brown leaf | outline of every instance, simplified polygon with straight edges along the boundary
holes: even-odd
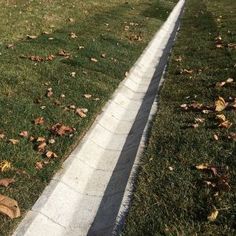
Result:
[[[216,134],[213,135],[214,140],[218,141],[219,140],[219,136]]]
[[[229,78],[224,82],[229,83],[233,83],[234,81],[234,79],[233,78]]]
[[[39,152],[44,152],[47,145],[46,142],[43,142],[39,144],[37,148]]]
[[[222,87],[227,83],[224,81],[220,82],[218,82],[216,83],[216,87]]]
[[[102,53],[101,56],[102,58],[106,58],[106,54],[104,53]]]
[[[27,38],[30,39],[36,39],[38,37],[34,35],[27,35]]]
[[[234,141],[236,141],[236,133],[231,132],[228,137],[230,139]]]
[[[11,163],[9,161],[5,160],[4,160],[0,162],[0,168],[1,172],[4,172],[9,170],[12,169]]]
[[[52,55],[48,55],[45,59],[47,61],[52,61],[55,57],[55,56],[51,54]]]
[[[46,142],[46,138],[44,137],[38,137],[37,140],[37,142]]]
[[[216,115],[217,120],[221,123],[222,122],[223,122],[227,120],[224,114],[218,114],[220,115]]]
[[[72,72],[69,74],[73,77],[77,76],[76,75],[76,72]]]
[[[30,143],[31,142],[35,141],[35,137],[31,136],[29,138]]]
[[[74,23],[76,21],[72,18],[68,18],[68,21],[72,23]]]
[[[13,44],[9,44],[6,46],[9,50],[10,49],[14,48],[15,45]]]
[[[53,94],[52,88],[48,88],[47,91],[46,95],[47,97],[51,97]]]
[[[53,144],[57,141],[56,140],[52,138],[48,140],[48,141],[49,144]]]
[[[222,48],[225,47],[221,44],[216,44],[216,48]]]
[[[193,129],[194,127],[195,129],[199,127],[199,124],[196,123],[191,125]]]
[[[228,129],[229,128],[233,125],[232,124],[229,120],[227,120],[225,121],[221,123],[220,123],[219,127]]]
[[[77,109],[76,108],[76,106],[74,105],[70,105],[69,108],[73,110]]]
[[[81,118],[85,118],[86,116],[86,112],[87,114],[88,110],[84,108],[77,108],[75,113],[81,117]]]
[[[8,187],[9,184],[10,186],[10,184],[15,182],[16,181],[12,178],[3,178],[5,179],[0,179],[0,186]]]
[[[188,110],[188,108],[189,108],[187,104],[181,104],[180,107],[184,110]]]
[[[182,61],[182,57],[180,56],[179,56],[175,58],[176,63],[177,62],[181,62]]]
[[[236,43],[229,43],[227,46],[230,48],[236,49]]]
[[[235,109],[236,109],[236,97],[231,105],[232,108]]]
[[[87,99],[89,99],[93,96],[90,94],[85,94],[83,96]]]
[[[209,168],[209,165],[205,163],[204,164],[200,164],[196,166],[195,165],[196,169],[201,170],[205,170]]]
[[[215,221],[217,219],[219,212],[215,207],[210,213],[207,218],[209,222],[210,221],[212,222]]]
[[[27,138],[29,135],[28,131],[21,131],[19,135],[22,137],[23,137]]]
[[[51,151],[47,151],[45,155],[46,155],[46,157],[50,159],[53,158],[57,158],[58,157],[57,154]]]
[[[41,125],[45,123],[43,122],[45,122],[43,117],[39,117],[35,119],[34,122],[35,125]]]
[[[51,129],[51,132],[60,136],[61,136],[72,133],[73,131],[74,133],[74,128],[72,128],[68,126],[63,125],[63,124],[58,123],[54,125],[53,125]]]
[[[224,99],[225,98],[219,97],[215,102],[215,111],[219,112],[224,110],[227,106],[227,104]]]
[[[0,213],[4,214],[11,218],[12,219],[20,217],[21,215],[19,207],[17,201],[6,196],[0,194]]]
[[[95,63],[97,63],[99,61],[95,58],[90,58],[91,61]]]
[[[205,119],[203,118],[195,118],[195,122],[198,123],[204,123],[205,121]]]
[[[43,163],[41,161],[37,161],[39,162],[36,162],[35,167],[36,169],[41,170],[43,167]]]
[[[182,73],[185,74],[193,75],[191,74],[193,74],[193,70],[184,69]]]
[[[7,140],[12,144],[15,145],[19,143],[19,140],[15,139],[11,139]]]
[[[59,56],[64,56],[62,57],[69,58],[70,57],[70,53],[69,53],[62,49],[60,49],[58,53]]]
[[[37,62],[42,62],[46,60],[42,57],[40,56],[31,55],[33,56],[29,56],[28,58],[32,61]]]
[[[77,36],[74,32],[72,32],[69,34],[70,38],[74,39],[78,37]]]
[[[5,138],[5,134],[1,133],[0,134],[0,139],[4,139]]]

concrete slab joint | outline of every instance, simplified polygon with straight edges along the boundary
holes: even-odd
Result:
[[[155,111],[156,105],[155,100],[162,76],[173,41],[178,28],[179,20],[185,1],[180,0],[166,21],[131,69],[127,78],[121,82],[110,101],[104,106],[103,111],[96,120],[81,142],[66,160],[61,169],[53,178],[33,207],[27,214],[13,234],[15,236],[53,236],[112,235],[119,232],[129,205],[129,196],[132,189],[132,181],[145,141],[145,136],[149,122]]]

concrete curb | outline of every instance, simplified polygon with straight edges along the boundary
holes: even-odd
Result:
[[[184,5],[184,0],[180,0],[171,13],[167,20],[155,36],[131,70],[127,78],[121,83],[111,99],[105,106],[102,113],[97,118],[89,131],[78,146],[64,163],[62,168],[53,178],[31,210],[28,213],[16,230],[13,235],[18,236],[26,235],[29,236],[62,236],[66,235],[70,236],[95,235],[111,235],[118,230],[127,209],[129,200],[128,196],[132,185],[131,177],[134,175],[134,171],[144,143],[146,131],[150,120],[155,110],[155,98],[166,63],[167,59],[178,25],[180,15]]]

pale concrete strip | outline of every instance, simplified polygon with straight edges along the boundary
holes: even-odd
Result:
[[[127,208],[127,204],[120,210],[123,197],[128,194],[127,182],[137,155],[140,151],[140,141],[143,142],[144,133],[147,122],[150,118],[149,114],[153,104],[169,50],[168,46],[171,36],[175,33],[178,20],[184,4],[184,0],[180,0],[166,21],[158,32],[130,71],[128,77],[121,83],[111,99],[104,108],[102,113],[97,118],[90,130],[65,162],[61,170],[56,174],[52,180],[31,210],[26,216],[13,235],[18,236],[24,235],[37,236],[66,235],[70,236],[91,235],[111,235],[117,220],[118,211],[122,216]]]

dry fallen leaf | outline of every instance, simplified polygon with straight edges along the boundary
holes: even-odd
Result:
[[[27,38],[30,39],[36,39],[38,37],[34,35],[27,35]]]
[[[56,123],[58,124],[53,125],[51,129],[51,131],[53,134],[57,134],[57,135],[61,136],[72,133],[72,131],[73,133],[75,129],[68,126],[62,125],[64,124]]]
[[[4,139],[5,138],[5,134],[1,133],[0,134],[0,139]]]
[[[219,136],[216,134],[213,135],[214,140],[218,141],[219,140]]]
[[[43,167],[43,163],[41,161],[37,161],[39,162],[36,162],[35,167],[36,169],[41,170]]]
[[[69,108],[73,110],[77,109],[76,108],[76,106],[74,105],[70,105]]]
[[[6,196],[0,194],[0,213],[4,214],[11,218],[12,219],[20,217],[21,215],[19,207],[17,201]]]
[[[15,139],[11,139],[7,140],[12,144],[15,145],[19,143],[19,140]]]
[[[235,109],[236,109],[236,97],[231,105],[232,108]]]
[[[56,57],[53,55],[48,55],[45,60],[47,61],[51,61]]]
[[[220,115],[216,115],[217,120],[221,123],[222,122],[223,122],[227,120],[224,114],[218,114]]]
[[[28,137],[29,135],[28,131],[21,131],[19,135],[22,137]]]
[[[3,178],[5,179],[0,179],[0,186],[8,187],[11,183],[14,183],[16,181],[12,178]]]
[[[193,74],[193,70],[184,69],[182,72],[184,74],[189,74],[189,75]]]
[[[70,57],[70,53],[69,53],[62,49],[60,49],[58,53],[59,56],[64,56],[62,57],[69,58]]]
[[[184,110],[188,110],[188,105],[186,104],[181,104],[180,107]]]
[[[76,72],[72,72],[69,74],[73,77],[77,76],[76,75]]]
[[[86,117],[86,113],[89,111],[85,108],[77,108],[75,113],[81,117],[81,118],[85,118]]]
[[[227,45],[229,49],[230,48],[236,49],[236,43],[230,43]]]
[[[68,18],[68,21],[72,23],[74,23],[76,21],[72,18]]]
[[[95,63],[97,63],[99,61],[95,58],[90,58],[91,61]]]
[[[31,142],[35,141],[35,137],[31,136],[29,138],[30,143]]]
[[[229,128],[232,126],[232,122],[231,122],[228,120],[225,121],[219,124],[219,127],[228,129]]]
[[[49,145],[50,144],[54,144],[56,142],[55,139],[52,138],[48,140]]]
[[[224,81],[220,82],[218,82],[216,83],[216,87],[222,87],[227,83]]]
[[[196,129],[197,128],[199,127],[199,124],[195,123],[196,124],[192,124],[191,127]]]
[[[46,95],[47,97],[51,97],[53,94],[52,88],[48,88],[47,91]]]
[[[68,35],[70,35],[70,38],[74,39],[78,37],[77,36],[74,32],[72,32]]]
[[[89,99],[93,96],[90,94],[85,94],[83,96],[87,99]]]
[[[205,118],[195,118],[195,122],[198,123],[204,123],[205,122]]]
[[[208,216],[207,218],[209,222],[210,221],[212,222],[215,221],[217,219],[219,212],[215,207]]]
[[[3,172],[10,170],[12,167],[10,162],[6,160],[4,160],[0,162],[0,171]]]
[[[177,56],[179,57],[176,57],[175,61],[177,62],[181,62],[182,61],[182,57],[181,56]]]
[[[34,122],[35,125],[40,125],[44,124],[44,118],[43,117],[39,117],[35,119]]]
[[[50,159],[53,158],[57,158],[58,157],[57,154],[51,151],[47,151],[45,155],[46,155],[46,157]]]
[[[230,139],[234,141],[236,141],[236,133],[231,132],[228,137]]]
[[[44,137],[38,137],[37,140],[37,142],[46,142],[46,138]]]
[[[226,81],[226,83],[230,83],[234,82],[234,79],[232,78],[228,78]]]
[[[225,47],[221,44],[216,44],[216,48],[222,48]]]
[[[201,170],[205,170],[209,168],[209,165],[205,163],[206,164],[200,164],[195,166],[196,169]]]
[[[37,148],[39,152],[44,152],[47,145],[46,142],[43,142],[39,144]]]
[[[227,106],[227,104],[224,99],[225,98],[219,97],[215,102],[215,111],[219,112],[224,110]]]

